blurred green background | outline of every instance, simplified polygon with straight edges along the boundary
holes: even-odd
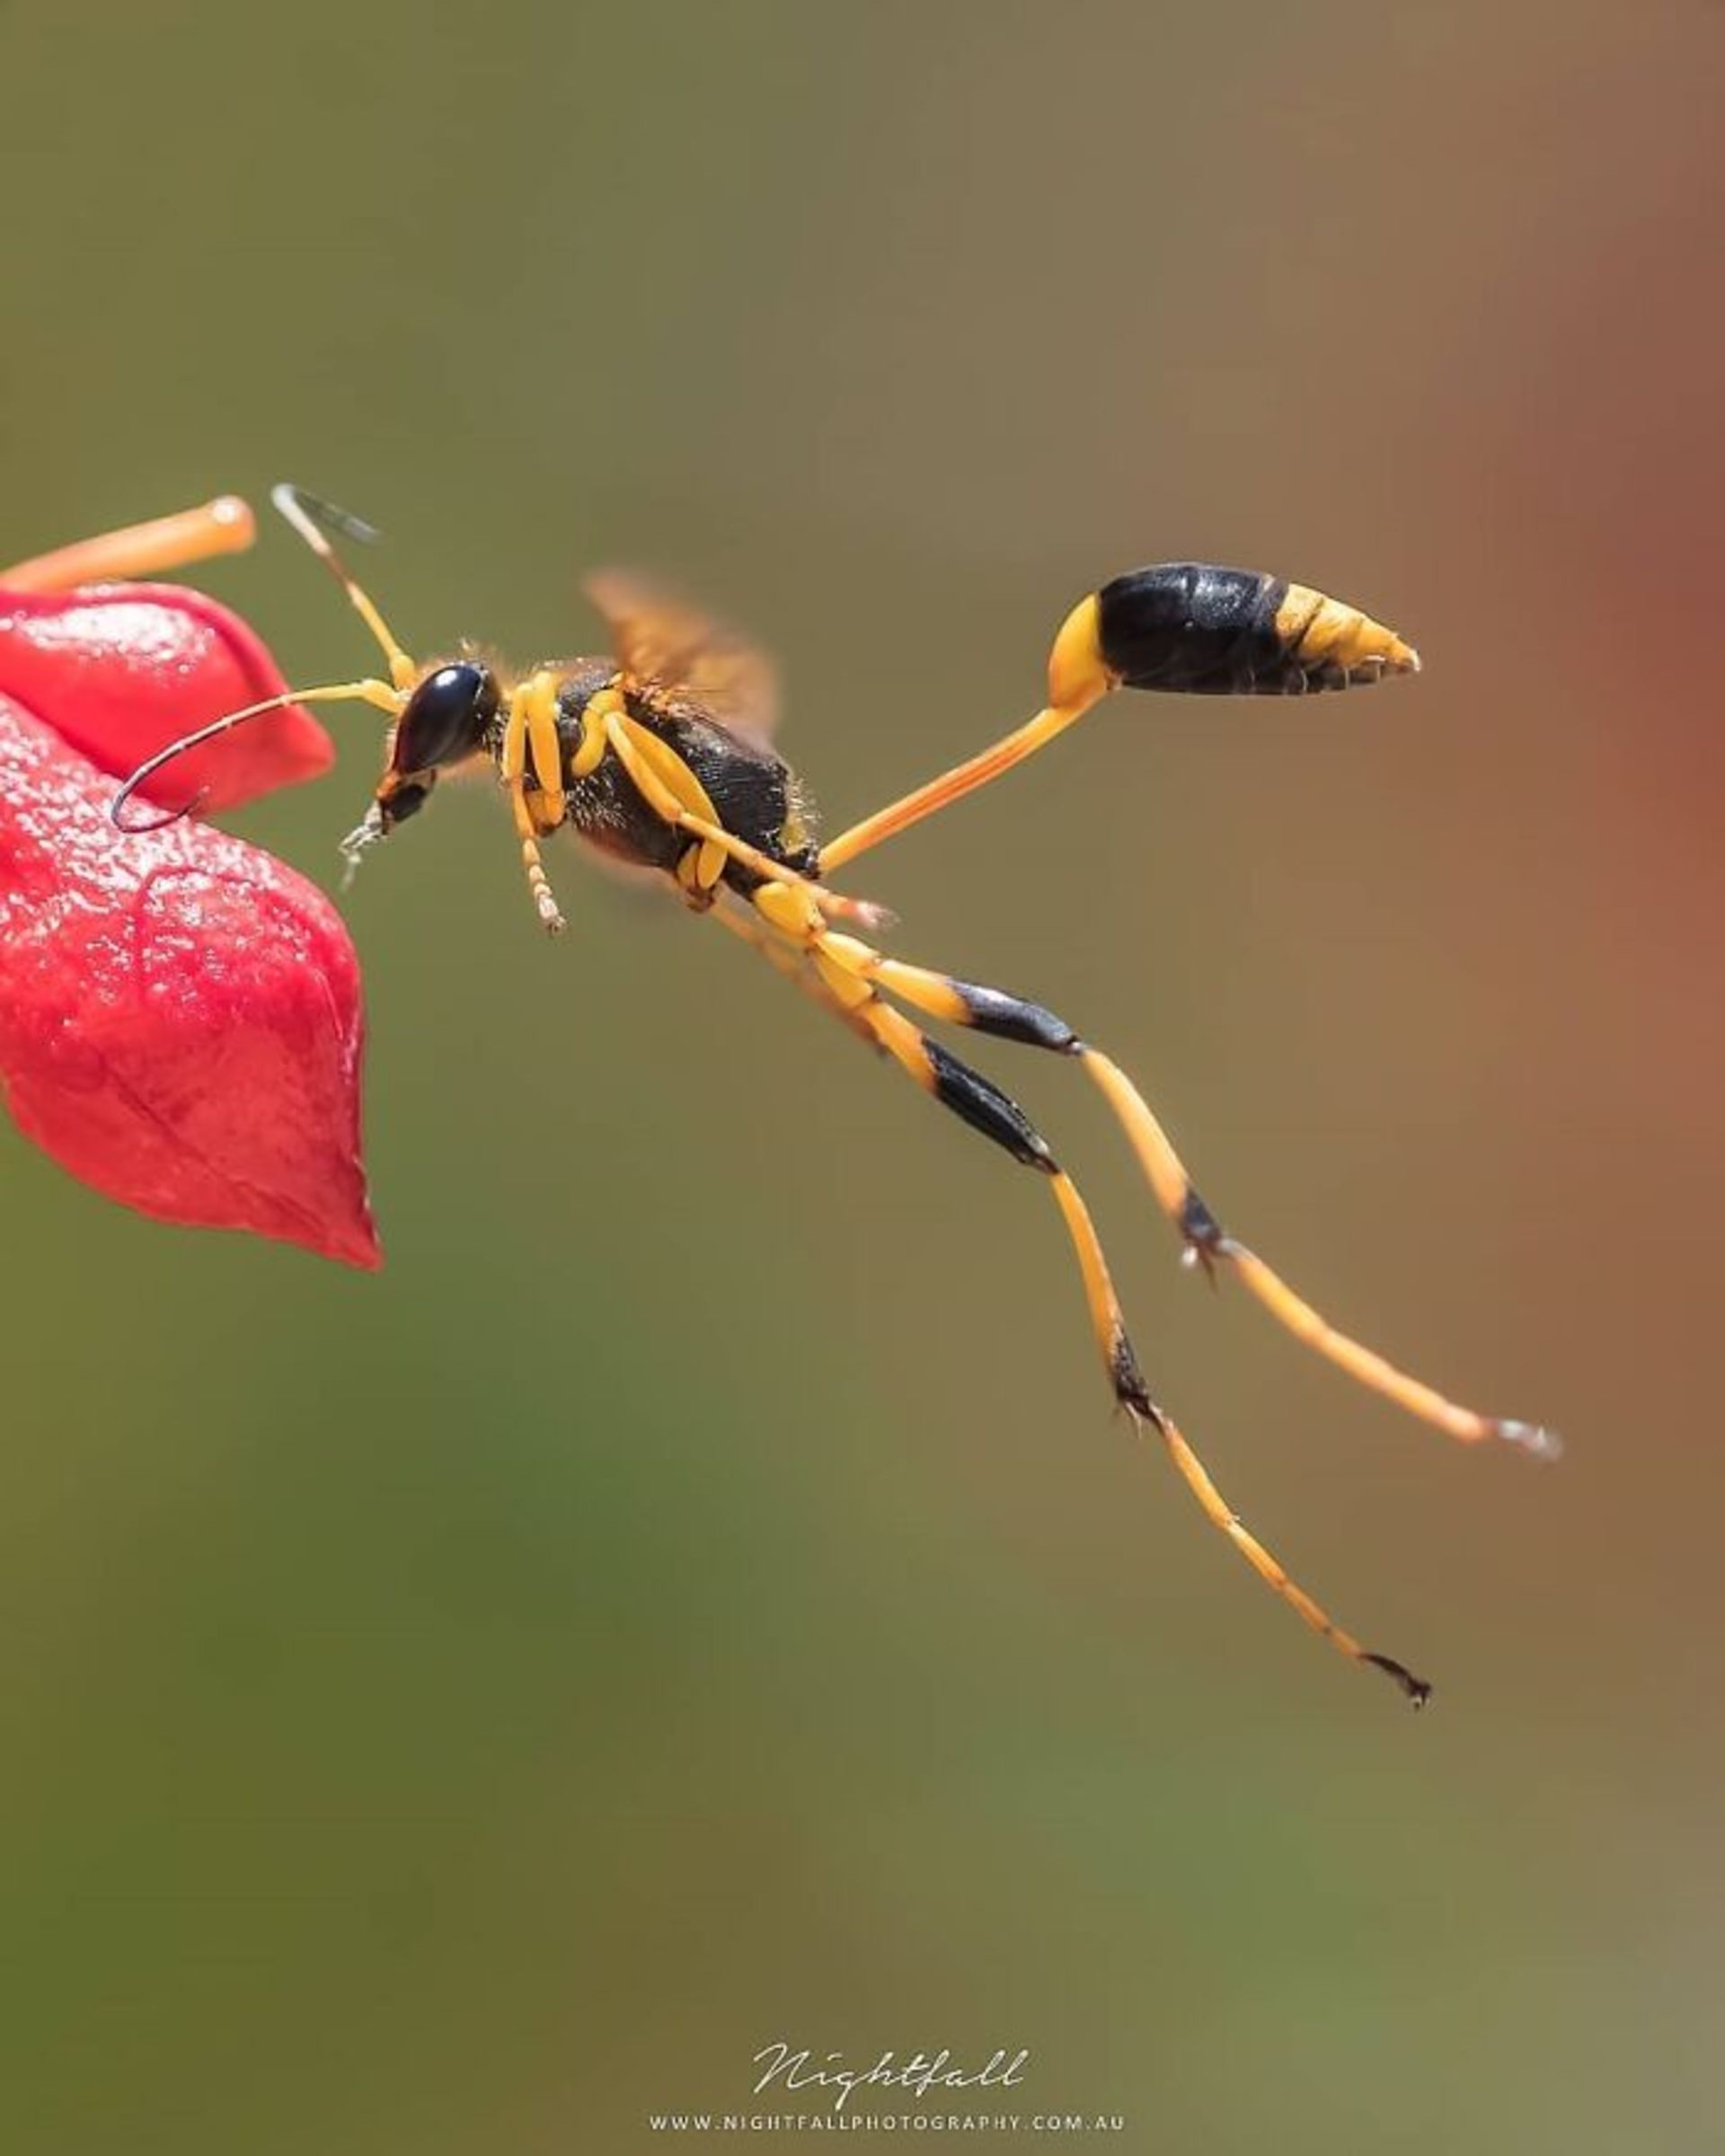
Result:
[[[535,932],[502,811],[479,788],[451,794],[365,875],[348,906],[370,992],[369,1156],[390,1263],[380,1277],[128,1216],[0,1134],[6,1213],[0,2139],[35,2156],[536,2156],[649,2147],[649,2110],[741,2107],[758,2046],[1031,2048],[1021,2108],[1124,2112],[1134,2150],[1692,2152],[1717,2139],[1721,999],[1718,588],[1725,13],[1672,6],[664,4],[74,8],[16,0],[0,13],[8,270],[0,300],[1,560],[202,497],[292,475],[385,527],[372,580],[411,642],[482,635],[528,660],[594,646],[578,576],[603,560],[650,566],[712,600],[783,654],[795,755],[836,827],[1032,710],[1048,636],[1077,594],[1140,560],[1195,555],[1267,566],[1345,595],[1417,639],[1428,672],[1382,694],[1293,705],[1120,700],[1019,778],[877,855],[854,881],[901,913],[898,949],[1047,997],[1141,1075],[1221,1211],[1334,1315],[1462,1397],[1564,1428],[1561,1469],[1463,1453],[1306,1357],[1237,1292],[1193,1282],[1093,1092],[1054,1062],[985,1055],[1048,1128],[1097,1203],[1148,1369],[1244,1515],[1346,1621],[1438,1681],[1423,1719],[1314,1644],[1209,1532],[1163,1463],[1112,1425],[1053,1208],[739,950],[562,856],[563,944]],[[358,625],[281,529],[210,575],[304,681],[369,663]],[[370,721],[340,713],[340,773],[238,823],[325,881],[376,769]]]

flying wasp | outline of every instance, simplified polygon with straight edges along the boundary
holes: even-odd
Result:
[[[1366,1649],[1305,1593],[1233,1512],[1176,1424],[1151,1395],[1127,1331],[1105,1256],[1084,1199],[1040,1134],[1010,1096],[923,1029],[907,1012],[1068,1058],[1088,1074],[1112,1109],[1190,1264],[1233,1274],[1287,1330],[1362,1383],[1465,1445],[1497,1439],[1550,1458],[1558,1442],[1546,1428],[1461,1407],[1333,1327],[1210,1211],[1152,1109],[1120,1066],[1042,1003],[892,956],[853,930],[878,931],[884,916],[827,880],[870,850],[1018,767],[1118,688],[1206,694],[1294,694],[1374,684],[1420,669],[1411,647],[1353,606],[1268,574],[1194,563],[1157,564],[1119,576],[1078,601],[1053,639],[1043,708],[989,747],[823,843],[797,777],[772,745],[778,702],[774,667],[746,641],[638,579],[607,572],[587,587],[610,632],[610,653],[509,673],[473,655],[420,662],[407,653],[338,551],[335,539],[375,539],[368,526],[295,487],[280,486],[275,506],[339,582],[382,651],[387,673],[295,691],[237,711],[168,746],[129,776],[112,805],[119,829],[153,828],[126,817],[136,790],[181,754],[286,702],[363,701],[388,717],[385,766],[364,819],[342,846],[349,865],[423,809],[442,774],[490,761],[511,812],[532,904],[548,931],[564,925],[544,865],[541,842],[564,827],[614,859],[666,879],[687,905],[760,952],[936,1100],[1047,1184],[1070,1238],[1110,1388],[1135,1426],[1154,1431],[1208,1516],[1274,1592],[1348,1659],[1385,1673],[1418,1707],[1431,1687],[1395,1658]]]

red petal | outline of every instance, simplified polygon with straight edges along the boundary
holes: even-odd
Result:
[[[245,623],[200,593],[172,585],[128,583],[43,596],[0,589],[0,697],[12,697],[45,720],[105,772],[121,778],[177,737],[288,687],[263,645]],[[334,754],[327,734],[308,711],[291,704],[178,760],[142,791],[164,806],[180,806],[199,797],[208,808],[229,808],[275,788],[315,777],[329,768]]]
[[[364,1030],[358,961],[340,915],[318,890],[270,855],[201,824],[185,821],[150,835],[121,836],[107,820],[112,782],[34,718],[0,699],[0,1081],[21,1127],[75,1174],[142,1212],[178,1223],[252,1229],[366,1268],[380,1263],[359,1155],[358,1104]]]

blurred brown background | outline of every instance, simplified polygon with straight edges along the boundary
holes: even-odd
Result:
[[[1208,554],[1322,583],[1405,630],[1427,657],[1420,682],[1304,705],[1120,701],[1016,780],[877,855],[855,881],[900,911],[899,949],[1047,997],[1143,1077],[1222,1212],[1337,1317],[1464,1398],[1563,1427],[1563,1466],[1464,1454],[1307,1358],[1243,1297],[1187,1279],[1124,1147],[1077,1074],[1006,1049],[984,1058],[1047,1125],[1096,1200],[1149,1369],[1245,1515],[1349,1623],[1438,1681],[1422,1720],[1304,1636],[1110,1418],[1047,1200],[727,943],[562,860],[569,939],[535,933],[502,814],[477,790],[449,797],[366,873],[349,905],[371,994],[370,1160],[391,1262],[379,1278],[127,1216],[2,1135],[8,1254],[0,1537],[7,2144],[40,2156],[538,2156],[650,2146],[649,2110],[742,2106],[758,2046],[1031,2048],[1023,2107],[1125,2112],[1135,2150],[1693,2152],[1718,2135],[1719,1209],[1725,1194],[1718,675],[1722,12],[1713,5],[682,5],[226,8],[12,4],[0,17],[7,219],[0,560],[200,497],[292,475],[386,527],[372,579],[411,641],[482,634],[528,659],[593,645],[578,573],[607,559],[663,570],[769,639],[787,666],[789,740],[837,826],[1033,709],[1048,635],[1080,591],[1140,560]],[[305,680],[366,663],[359,632],[289,535],[210,575]],[[376,772],[369,723],[347,720],[339,775],[247,813],[245,829],[323,877]]]

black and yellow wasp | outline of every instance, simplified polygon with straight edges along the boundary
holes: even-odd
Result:
[[[1159,1436],[1205,1512],[1276,1593],[1346,1657],[1387,1673],[1418,1705],[1430,1688],[1399,1662],[1364,1648],[1307,1595],[1233,1513],[1176,1425],[1151,1396],[1128,1335],[1104,1254],[1084,1199],[1041,1135],[1009,1095],[924,1031],[908,1012],[1069,1058],[1089,1074],[1112,1109],[1190,1263],[1230,1270],[1287,1329],[1357,1379],[1465,1444],[1497,1438],[1550,1457],[1557,1443],[1547,1429],[1459,1407],[1331,1326],[1210,1212],[1141,1093],[1118,1065],[1041,1003],[889,956],[854,930],[880,928],[878,911],[834,889],[827,879],[869,850],[1016,767],[1119,687],[1200,694],[1287,694],[1371,684],[1419,669],[1414,649],[1354,607],[1269,575],[1193,563],[1160,564],[1119,576],[1075,605],[1053,641],[1044,708],[993,746],[827,841],[818,842],[799,781],[771,744],[777,701],[774,667],[750,644],[632,577],[600,575],[587,588],[610,630],[611,652],[511,675],[474,656],[419,663],[405,651],[335,548],[334,537],[375,537],[358,520],[292,487],[279,487],[276,507],[336,577],[383,651],[388,674],[297,691],[234,712],[168,747],[133,774],[113,803],[117,825],[136,789],[181,753],[286,702],[365,701],[388,716],[387,764],[364,821],[344,844],[349,863],[422,809],[443,773],[489,760],[509,806],[534,904],[548,930],[563,926],[544,864],[540,842],[564,826],[616,860],[665,878],[689,905],[761,951],[935,1100],[1047,1182],[1070,1236],[1109,1382],[1120,1408]]]

